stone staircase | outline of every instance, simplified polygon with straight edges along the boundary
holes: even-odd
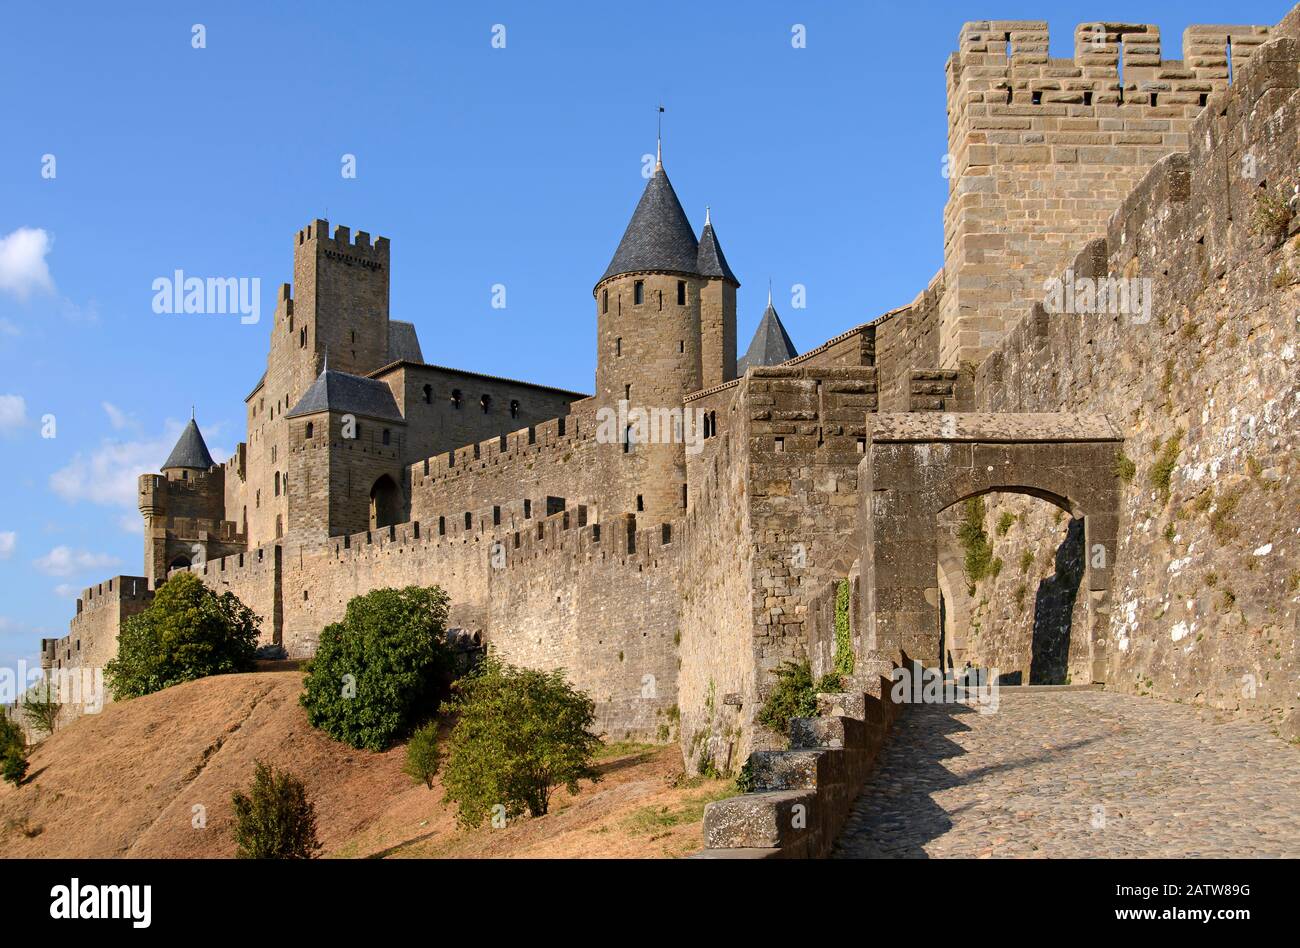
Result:
[[[853,691],[818,695],[818,716],[790,720],[790,748],[783,751],[756,751],[749,757],[755,791],[709,804],[704,813],[705,848],[692,858],[822,858],[829,855],[851,807],[872,770],[900,706],[891,701],[888,673],[857,680]]]

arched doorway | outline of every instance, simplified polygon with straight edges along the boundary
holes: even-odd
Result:
[[[187,569],[192,565],[190,558],[183,556],[176,556],[168,565],[168,571],[180,569]]]
[[[382,528],[401,522],[401,492],[391,477],[385,473],[377,480],[370,491],[369,522],[371,530]]]
[[[862,626],[867,649],[883,672],[902,655],[930,666],[940,664],[941,627],[940,552],[935,519],[944,510],[993,492],[1023,494],[1043,499],[1081,522],[1084,554],[1083,574],[1078,589],[1087,596],[1086,665],[1091,681],[1105,681],[1109,627],[1109,596],[1118,529],[1119,487],[1114,458],[1123,441],[1105,416],[1026,414],[953,414],[936,412],[868,415],[869,436],[859,489],[866,495],[862,537],[863,579]],[[961,581],[944,569],[951,594],[943,606],[955,605],[950,588]]]

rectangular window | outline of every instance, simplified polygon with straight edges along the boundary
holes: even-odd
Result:
[[[783,437],[777,437],[775,440],[775,451],[779,453],[784,452],[785,442]]]
[[[499,506],[493,506],[493,525],[500,525],[501,521],[501,512]]]
[[[468,530],[472,528],[472,516],[471,512],[466,512],[464,515],[464,519],[465,529]]]
[[[622,348],[621,343],[622,341],[620,336],[616,340],[616,356],[621,356],[622,352],[621,350]]]
[[[639,280],[634,282],[634,303],[638,305],[642,304],[644,300],[644,282]]]
[[[686,285],[685,281],[678,281],[677,286],[677,305],[682,306],[686,304]]]
[[[524,499],[523,503],[524,517],[526,519],[531,519],[531,501],[528,499]]]

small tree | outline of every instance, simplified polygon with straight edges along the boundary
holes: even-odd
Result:
[[[458,804],[458,823],[467,828],[477,828],[499,805],[506,819],[528,812],[532,817],[546,814],[553,791],[561,786],[577,793],[579,779],[597,780],[599,775],[592,762],[601,739],[591,732],[595,718],[594,701],[568,684],[563,670],[544,672],[515,668],[489,654],[473,673],[457,682],[452,709],[460,714],[451,736],[452,746],[443,775],[447,801]]]
[[[402,589],[380,588],[348,602],[343,621],[324,628],[315,657],[307,666],[308,673],[300,700],[311,724],[337,739],[358,748],[381,750],[432,712],[446,691],[452,661],[445,639],[448,598],[440,588],[410,586]]]
[[[252,786],[249,795],[236,791],[232,796],[235,823],[234,832],[238,858],[267,859],[310,859],[320,846],[316,834],[316,819],[314,805],[308,800],[303,783],[287,771],[278,771],[257,760]]]
[[[22,783],[28,769],[26,739],[20,727],[12,721],[4,710],[0,708],[0,777],[18,786]]]
[[[424,782],[429,789],[433,788],[433,776],[437,773],[440,757],[437,741],[437,722],[430,721],[414,731],[407,746],[405,763],[403,770],[416,782]]]
[[[56,699],[56,690],[49,680],[45,678],[32,687],[22,698],[21,707],[26,720],[33,728],[52,734],[55,728],[61,705]]]
[[[176,574],[159,588],[153,602],[145,611],[124,621],[118,638],[118,656],[107,663],[103,674],[116,699],[125,699],[153,693],[170,686],[211,675],[252,670],[258,632],[258,617],[231,592],[216,594],[190,572]]]

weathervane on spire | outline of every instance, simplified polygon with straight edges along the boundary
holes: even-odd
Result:
[[[767,300],[769,309],[772,305],[772,282],[769,276],[768,301]]]
[[[710,209],[709,205],[706,205],[706,210],[705,225],[709,226],[711,222],[710,215]]]
[[[657,135],[657,142],[656,165],[662,168],[662,116],[665,110],[661,103],[658,107],[657,124],[658,122]]]

